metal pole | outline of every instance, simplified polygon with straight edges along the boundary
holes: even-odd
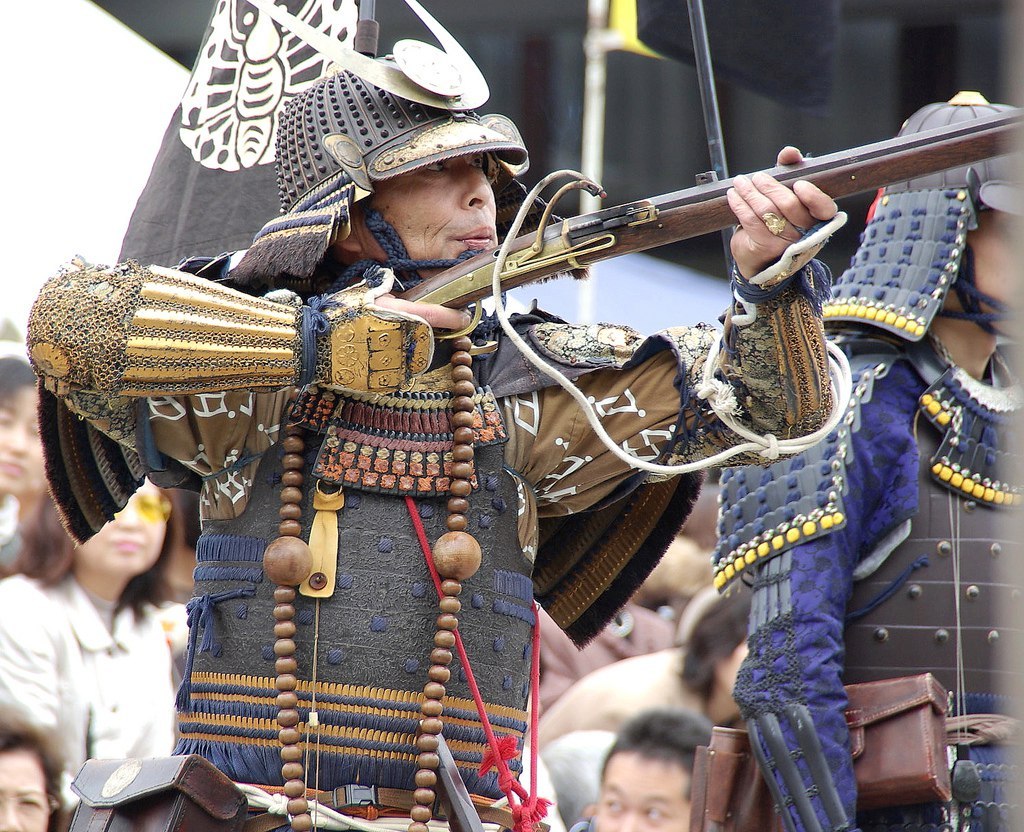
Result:
[[[588,23],[584,42],[585,60],[585,76],[582,131],[581,172],[595,182],[600,182],[603,172],[603,150],[605,115],[607,65],[607,53],[609,46],[609,37],[607,29],[608,11],[608,0],[588,0]],[[592,323],[594,316],[595,278],[591,276],[590,280],[580,282],[577,317],[580,323]],[[585,190],[580,190],[580,213],[598,210],[601,205],[601,199]]]
[[[377,54],[379,35],[379,25],[375,18],[375,8],[376,0],[360,0],[358,7],[358,18],[353,43],[354,50],[371,58],[375,58]]]
[[[712,169],[719,180],[728,178],[729,174],[725,155],[723,138],[705,17],[703,0],[687,0],[687,4],[694,50],[694,58],[698,79],[705,127]],[[727,274],[731,269],[732,258],[729,244],[732,236],[732,229],[723,229],[722,234]]]

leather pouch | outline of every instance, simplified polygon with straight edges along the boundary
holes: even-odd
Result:
[[[850,703],[845,713],[851,739],[851,749],[858,792],[857,810],[872,809],[928,802],[945,802],[951,798],[950,774],[946,751],[946,726],[947,692],[931,673],[845,686]]]
[[[71,786],[81,799],[68,832],[235,832],[242,829],[247,817],[247,801],[232,781],[198,754],[165,758],[87,761]]]
[[[782,828],[781,820],[776,812],[770,793],[751,750],[747,730],[715,726],[709,744],[696,748],[691,786],[691,807],[690,832],[773,832]]]
[[[857,810],[864,810],[929,802],[945,802],[951,799],[950,777],[946,754],[946,717],[947,692],[931,673],[845,686],[850,704],[845,714],[851,737],[851,749],[858,792]],[[709,745],[696,749],[692,785],[691,832],[760,832],[782,829],[782,823],[753,754],[746,730],[714,727]]]

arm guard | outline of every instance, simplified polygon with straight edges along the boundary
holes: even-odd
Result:
[[[750,731],[752,748],[789,832],[837,832],[853,827],[855,788],[844,712],[846,701],[841,679],[842,600],[846,594],[841,565],[819,574],[820,585],[807,589],[803,560],[819,562],[822,541],[815,541],[753,567],[757,574],[751,609],[749,651],[737,678],[734,695]],[[817,622],[809,621],[808,615],[817,615]]]
[[[327,297],[322,315],[296,303],[281,303],[241,293],[186,273],[128,262],[113,268],[73,265],[45,283],[29,317],[29,354],[46,387],[59,396],[86,389],[110,395],[145,396],[282,388],[311,381],[352,391],[394,391],[428,366],[433,353],[430,327],[418,318],[375,308],[372,299],[388,290],[388,280],[375,290],[352,289]]]
[[[813,261],[776,288],[775,293],[756,304],[737,301],[725,316],[724,349],[720,359],[721,374],[733,389],[745,421],[758,433],[772,433],[783,439],[802,436],[817,430],[827,418],[833,406],[829,381],[829,373],[821,315],[821,301],[828,294],[831,278],[827,267],[819,261]]]
[[[785,730],[779,717],[773,714],[764,714],[747,722],[752,741],[751,745],[788,832],[843,832],[851,828],[809,712],[805,705],[790,705],[784,710]],[[806,769],[806,773],[800,772],[799,760]],[[807,775],[813,786],[804,785]]]

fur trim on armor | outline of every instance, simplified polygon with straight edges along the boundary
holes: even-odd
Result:
[[[355,186],[344,172],[339,172],[310,192],[287,213],[266,223],[255,237],[252,245],[231,273],[232,282],[251,291],[262,292],[283,286],[289,288],[300,287],[307,293],[312,292],[311,278],[324,260],[332,243],[347,236]]]
[[[68,409],[64,402],[48,391],[40,380],[38,387],[39,420],[47,479],[62,524],[74,540],[80,543],[85,542],[113,518],[114,514],[125,506],[133,493],[141,486],[145,475],[138,457],[101,433]]]
[[[636,591],[658,563],[691,511],[703,481],[703,473],[685,475],[665,481],[644,483],[623,500],[591,512],[541,521],[541,538],[534,575],[536,599],[581,649],[600,632]]]

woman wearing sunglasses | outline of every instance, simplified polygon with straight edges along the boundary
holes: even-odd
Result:
[[[25,528],[23,546],[15,566],[18,573],[0,582],[0,698],[25,709],[42,728],[52,729],[61,740],[67,783],[87,758],[167,756],[174,742],[171,653],[155,606],[167,597],[164,573],[172,535],[168,534],[171,503],[159,489],[146,482],[119,514],[88,542],[76,547],[60,524],[51,502],[46,500]]]

